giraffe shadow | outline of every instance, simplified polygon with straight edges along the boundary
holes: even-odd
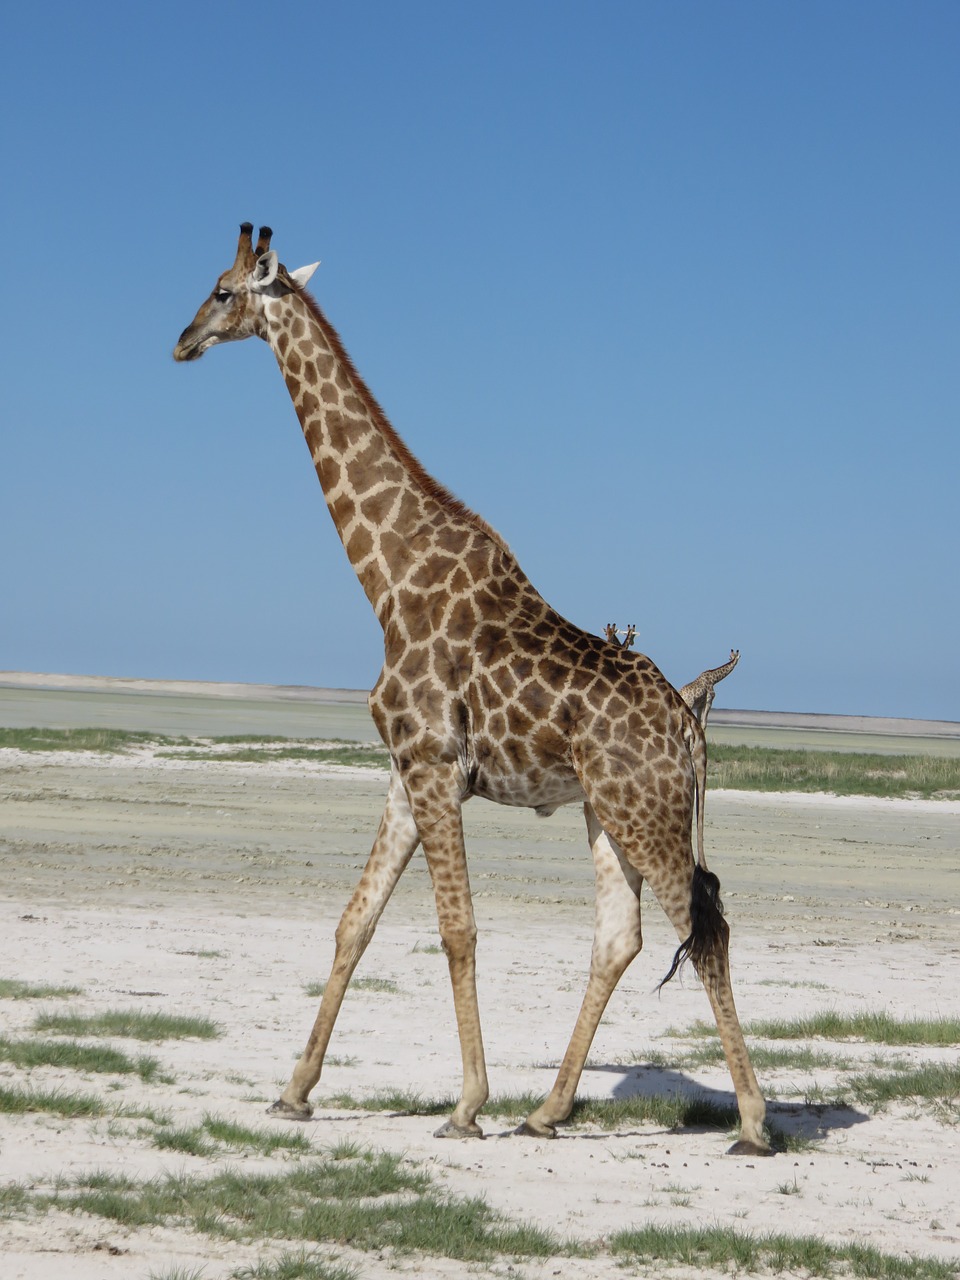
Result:
[[[584,1072],[615,1073],[621,1077],[609,1095],[616,1102],[634,1099],[677,1098],[691,1102],[692,1118],[683,1128],[701,1125],[705,1122],[697,1118],[695,1107],[699,1102],[719,1114],[728,1113],[733,1124],[738,1114],[736,1096],[732,1089],[720,1089],[707,1086],[679,1070],[642,1065],[626,1068],[622,1065],[600,1064],[587,1067]],[[867,1122],[872,1118],[869,1114],[847,1104],[819,1104],[772,1100],[767,1102],[767,1121],[786,1138],[797,1138],[812,1142],[824,1139],[831,1132],[846,1130]]]

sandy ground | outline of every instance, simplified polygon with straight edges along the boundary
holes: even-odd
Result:
[[[286,765],[190,764],[139,757],[33,756],[0,750],[0,930],[3,977],[82,987],[70,1006],[83,1013],[134,1007],[211,1015],[224,1029],[219,1040],[117,1046],[158,1056],[176,1085],[0,1065],[0,1083],[86,1090],[126,1106],[155,1106],[186,1126],[210,1113],[269,1127],[264,1108],[285,1082],[315,1014],[304,985],[326,977],[337,919],[369,847],[384,789],[383,775]],[[806,1104],[810,1089],[833,1083],[829,1072],[760,1071],[774,1123],[812,1139],[807,1150],[763,1160],[726,1159],[727,1134],[637,1126],[613,1133],[577,1127],[552,1143],[512,1137],[502,1122],[486,1120],[486,1141],[461,1144],[434,1140],[434,1118],[325,1110],[325,1096],[405,1088],[430,1096],[456,1094],[460,1062],[445,964],[438,953],[428,876],[419,857],[405,875],[357,974],[391,979],[395,993],[353,990],[345,1002],[307,1133],[319,1151],[343,1139],[408,1155],[453,1194],[481,1194],[504,1213],[588,1242],[649,1222],[821,1235],[836,1243],[860,1241],[891,1252],[960,1257],[960,1145],[956,1125],[919,1106],[898,1105],[881,1112]],[[724,883],[738,1004],[744,1021],[816,1011],[882,1009],[899,1016],[957,1014],[960,985],[960,804],[715,793],[708,796],[707,856]],[[480,936],[479,981],[492,1092],[547,1091],[579,1006],[590,952],[592,879],[579,811],[565,808],[548,821],[473,801],[465,814]],[[676,943],[654,901],[647,899],[645,951],[622,981],[598,1034],[580,1094],[602,1097],[668,1090],[732,1100],[724,1068],[650,1068],[649,1058],[681,1047],[676,1034],[710,1012],[694,977],[654,994]],[[60,1214],[0,1221],[3,1280],[144,1280],[179,1268],[216,1279],[278,1252],[267,1246],[238,1246],[169,1228],[132,1231],[99,1218]],[[207,1172],[240,1156],[212,1160],[160,1151],[128,1124],[0,1115],[0,1181],[45,1186],[57,1177],[100,1168],[144,1178],[163,1171]],[[330,1249],[374,1280],[400,1273],[465,1278],[478,1268],[443,1260],[382,1257]],[[602,1252],[596,1259],[502,1264],[480,1269],[521,1276],[609,1277],[625,1271]],[[0,1035],[26,1037],[44,1001],[0,1001]],[[956,1051],[888,1050],[911,1061],[956,1060]],[[869,1064],[876,1048],[848,1044],[845,1054]]]

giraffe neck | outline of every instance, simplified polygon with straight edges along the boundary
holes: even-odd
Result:
[[[506,549],[499,535],[431,478],[393,429],[352,364],[336,332],[308,294],[292,293],[266,303],[266,336],[286,382],[337,531],[364,590],[383,625],[393,594],[428,553],[437,548],[441,530],[447,543],[464,546],[478,537]]]

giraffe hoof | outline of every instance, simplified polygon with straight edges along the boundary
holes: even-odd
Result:
[[[483,1138],[483,1130],[475,1123],[465,1126],[458,1126],[450,1119],[434,1132],[434,1137],[448,1139],[460,1139]]]
[[[523,1136],[544,1139],[557,1139],[556,1126],[542,1122],[535,1124],[528,1119],[514,1130],[514,1136]]]
[[[741,1138],[729,1148],[726,1154],[736,1156],[770,1157],[774,1153],[768,1145],[751,1141]]]
[[[312,1107],[309,1103],[305,1103],[298,1107],[286,1102],[282,1099],[279,1099],[267,1109],[267,1114],[289,1120],[305,1122],[310,1120],[312,1116]]]

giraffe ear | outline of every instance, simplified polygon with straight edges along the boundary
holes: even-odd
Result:
[[[316,270],[321,263],[317,262],[306,266],[301,267],[289,272],[290,277],[297,285],[301,289],[305,287]]]
[[[249,278],[249,286],[253,292],[264,292],[276,279],[279,265],[277,255],[272,249],[262,253],[257,259]]]

